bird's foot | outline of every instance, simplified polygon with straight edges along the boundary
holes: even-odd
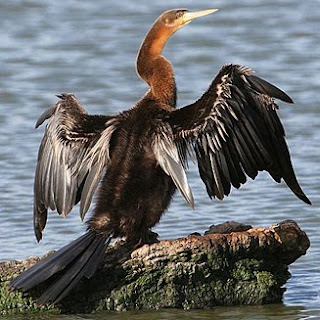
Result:
[[[148,229],[146,239],[146,243],[148,244],[157,243],[161,242],[158,239],[159,234],[150,230],[152,229]]]
[[[145,234],[141,235],[138,237],[130,239],[128,239],[128,241],[133,243],[133,248],[134,250],[146,244],[151,244],[160,242],[158,239],[158,234],[148,229],[148,230]]]

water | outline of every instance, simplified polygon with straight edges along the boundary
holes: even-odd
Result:
[[[170,208],[156,229],[163,238],[173,238],[197,231],[202,232],[213,223],[234,220],[258,226],[267,226],[285,219],[295,219],[310,237],[311,246],[307,253],[290,267],[292,277],[288,282],[283,304],[274,306],[219,308],[209,311],[184,312],[176,310],[127,314],[133,319],[231,319],[302,319],[320,316],[320,268],[319,199],[320,154],[318,142],[320,138],[319,79],[319,26],[320,10],[318,1],[287,0],[283,1],[218,1],[200,0],[195,3],[190,0],[184,0],[183,6],[193,10],[215,7],[220,8],[219,12],[197,21],[178,32],[167,45],[165,54],[173,64],[179,89],[179,106],[193,102],[202,94],[222,64],[232,62],[250,66],[260,75],[287,91],[295,101],[295,105],[280,104],[280,114],[285,127],[295,169],[304,190],[314,204],[307,206],[294,197],[285,185],[277,185],[264,173],[222,202],[209,200],[195,167],[191,167],[188,175],[196,202],[196,209],[191,212],[180,195],[176,196]],[[21,259],[31,255],[40,255],[52,249],[57,249],[81,234],[85,226],[79,222],[78,207],[65,220],[54,214],[50,215],[43,242],[37,245],[32,232],[32,208],[33,178],[37,151],[44,128],[34,131],[35,121],[42,112],[56,101],[54,94],[73,91],[90,113],[114,114],[129,107],[146,91],[146,86],[135,74],[135,57],[143,36],[159,13],[170,8],[181,7],[181,1],[175,0],[151,3],[143,0],[113,2],[105,0],[87,1],[12,0],[0,2],[0,66],[0,226],[0,260]],[[67,319],[101,319],[103,315],[76,315]],[[121,319],[123,314],[108,314],[109,319]]]

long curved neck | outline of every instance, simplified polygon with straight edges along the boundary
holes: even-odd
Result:
[[[158,26],[155,24],[147,34],[140,48],[137,59],[137,72],[142,79],[147,82],[150,87],[150,89],[147,94],[150,98],[165,104],[168,104],[174,108],[176,104],[176,86],[172,67],[170,62],[166,58],[162,56],[162,51],[166,43],[172,34],[172,31],[164,27]]]

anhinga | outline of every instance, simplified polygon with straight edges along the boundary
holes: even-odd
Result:
[[[59,272],[57,279],[38,299],[39,304],[60,301],[82,277],[92,278],[111,238],[124,237],[137,247],[152,240],[149,236],[151,228],[157,223],[168,206],[177,188],[191,207],[195,205],[185,172],[186,158],[192,151],[196,157],[201,178],[205,184],[209,196],[221,199],[230,193],[231,186],[238,188],[246,182],[247,176],[254,179],[259,171],[266,170],[277,183],[283,179],[297,197],[310,205],[309,200],[300,188],[293,170],[283,128],[276,111],[277,107],[273,97],[288,103],[293,102],[287,94],[268,82],[252,74],[249,68],[231,64],[223,66],[207,90],[200,99],[190,105],[176,110],[176,86],[171,64],[162,54],[163,47],[173,33],[196,18],[215,12],[216,9],[193,12],[183,9],[165,11],[155,22],[142,43],[137,60],[137,72],[150,88],[134,107],[115,116],[88,115],[73,94],[61,94],[56,105],[44,113],[37,122],[36,128],[49,118],[39,152],[34,188],[34,227],[36,238],[40,240],[46,224],[48,208],[66,216],[75,204],[80,203],[80,214],[82,219],[88,210],[94,194],[97,188],[97,200],[85,234],[54,254],[43,260],[16,278],[11,284],[11,288],[27,291]]]

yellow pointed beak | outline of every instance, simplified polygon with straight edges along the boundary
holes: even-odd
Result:
[[[185,24],[189,23],[193,20],[200,17],[213,13],[218,11],[220,9],[208,9],[206,10],[199,11],[193,12],[186,12],[183,16],[183,24]]]

